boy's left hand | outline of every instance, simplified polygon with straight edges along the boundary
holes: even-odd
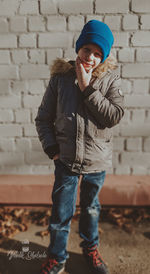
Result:
[[[85,88],[89,85],[92,75],[92,69],[90,69],[87,73],[79,57],[77,57],[76,62],[76,72],[79,86],[82,92],[83,91],[84,91]]]

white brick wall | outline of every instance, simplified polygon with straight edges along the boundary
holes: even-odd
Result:
[[[118,1],[120,0],[96,0],[96,12],[101,13],[116,13],[114,14],[119,13],[127,13],[129,8],[129,4],[128,0]]]
[[[10,55],[9,51],[5,50],[0,50],[0,64],[10,64]]]
[[[9,173],[16,174],[44,174],[52,172],[53,168],[53,164],[44,153],[37,137],[34,122],[37,110],[49,80],[50,74],[49,68],[55,58],[62,57],[75,59],[76,55],[74,49],[75,42],[85,22],[92,19],[98,19],[108,24],[114,33],[115,41],[112,52],[115,54],[119,63],[119,72],[122,78],[122,88],[125,95],[125,102],[126,110],[125,115],[120,124],[114,127],[114,150],[113,159],[114,167],[113,171],[117,174],[149,174],[150,150],[150,32],[150,0],[144,0],[73,0],[0,0],[0,167],[0,173],[5,174]]]

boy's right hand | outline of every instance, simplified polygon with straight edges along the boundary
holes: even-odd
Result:
[[[59,154],[56,154],[53,158],[53,160],[55,160],[59,159]]]
[[[77,56],[76,61],[76,72],[79,86],[82,92],[83,91],[84,91],[85,88],[89,85],[92,75],[92,69],[91,69],[87,72],[84,67],[79,56]]]

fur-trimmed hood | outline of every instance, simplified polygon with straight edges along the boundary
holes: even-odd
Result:
[[[70,61],[66,59],[57,58],[53,63],[50,70],[51,72],[51,76],[57,74],[62,74],[66,73],[71,70],[74,70],[75,72],[75,61]],[[115,58],[111,53],[107,59],[106,59],[104,63],[98,65],[98,67],[94,70],[92,74],[94,77],[101,78],[105,72],[106,73],[109,70],[115,70],[117,67],[117,62]]]

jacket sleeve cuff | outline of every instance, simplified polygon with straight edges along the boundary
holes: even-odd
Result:
[[[83,90],[85,91],[82,91],[82,95],[84,99],[91,95],[92,93],[96,91],[96,89],[95,89],[91,86],[90,85],[88,86]]]
[[[59,149],[59,145],[57,144],[50,146],[45,149],[45,153],[47,154],[50,159],[54,159],[52,158],[57,154],[59,154],[60,150]]]

